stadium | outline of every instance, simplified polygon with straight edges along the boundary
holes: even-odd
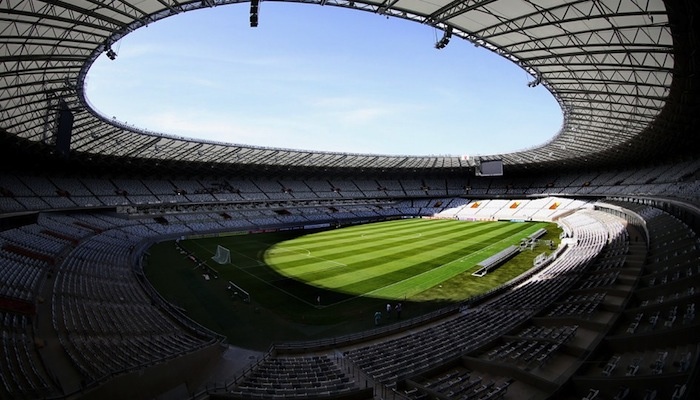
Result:
[[[520,151],[476,157],[446,156],[406,156],[301,150],[190,139],[128,126],[93,110],[84,92],[87,72],[99,56],[118,57],[114,44],[135,30],[187,11],[220,6],[249,8],[251,29],[258,25],[259,1],[197,0],[0,0],[0,153],[0,329],[2,333],[0,398],[155,398],[232,399],[265,398],[366,399],[698,399],[699,320],[694,316],[700,270],[700,149],[698,138],[698,21],[700,6],[695,0],[476,0],[299,1],[301,7],[332,6],[425,24],[440,31],[437,50],[460,38],[502,57],[531,75],[530,86],[545,86],[562,108],[563,126],[546,144]],[[160,244],[182,243],[182,258],[214,277],[226,265],[240,265],[238,248],[227,244],[215,255],[216,244],[269,235],[335,234],[333,246],[310,235],[303,247],[277,242],[265,256],[276,257],[291,283],[302,277],[323,283],[323,295],[311,294],[310,308],[330,310],[328,295],[338,304],[364,281],[338,282],[329,272],[352,267],[338,254],[348,242],[372,248],[358,239],[415,224],[426,226],[400,235],[425,241],[415,247],[428,250],[445,237],[489,222],[490,234],[523,228],[513,247],[542,246],[537,223],[558,229],[556,244],[523,271],[481,292],[412,316],[408,306],[400,322],[374,326],[369,315],[366,329],[307,340],[276,340],[266,351],[252,351],[193,317],[149,278],[150,258]],[[439,261],[402,251],[413,266],[377,262],[389,258],[379,244],[370,250],[378,255],[361,271],[406,271],[404,293],[418,276],[431,276],[459,262]],[[237,311],[264,314],[263,304],[272,291],[255,291],[231,280]],[[506,247],[478,257],[481,269],[454,272],[488,276],[505,272]],[[360,288],[351,296],[397,302],[387,283]],[[458,236],[442,245],[460,260],[491,245],[485,241],[463,254],[455,243],[467,239]],[[214,243],[208,254],[191,252],[195,237]],[[388,235],[375,240],[400,249],[412,248]],[[233,327],[257,335],[262,328],[247,324]],[[317,262],[329,271],[304,269]]]

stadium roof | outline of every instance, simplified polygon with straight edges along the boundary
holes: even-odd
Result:
[[[696,129],[698,104],[697,75],[697,0],[662,1],[658,0],[422,0],[353,1],[341,0],[298,0],[310,6],[336,6],[411,20],[444,30],[446,39],[460,37],[511,60],[532,75],[532,85],[545,85],[557,99],[565,115],[562,130],[545,145],[523,151],[482,157],[488,159],[502,159],[508,170],[538,169],[553,167],[591,167],[698,154]],[[474,166],[476,160],[442,156],[395,156],[305,151],[208,142],[143,131],[113,121],[91,109],[84,94],[84,80],[90,66],[100,54],[111,51],[111,45],[134,30],[173,15],[205,7],[242,2],[233,0],[43,0],[0,0],[0,128],[29,146],[55,141],[59,102],[65,102],[74,114],[71,150],[76,155],[111,156],[161,161],[292,168],[422,170],[460,170]]]

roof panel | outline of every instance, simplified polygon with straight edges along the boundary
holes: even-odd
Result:
[[[492,155],[526,165],[537,155],[553,160],[579,157],[582,151],[592,154],[605,151],[611,140],[629,140],[641,134],[661,111],[670,92],[674,65],[672,29],[662,0],[472,0],[454,3],[447,0],[398,0],[389,10],[379,9],[385,2],[375,1],[325,3],[431,23],[442,29],[452,26],[456,35],[475,41],[523,67],[536,77],[535,84],[544,83],[567,112],[562,132],[545,146],[511,154]],[[0,106],[0,126],[21,137],[42,140],[47,134],[45,122],[52,103],[59,97],[71,104],[77,114],[74,144],[82,150],[123,156],[146,146],[150,157],[200,160],[199,149],[211,159],[234,163],[291,165],[342,166],[346,168],[437,168],[466,165],[456,156],[401,157],[287,150],[194,141],[167,135],[157,135],[119,124],[90,110],[82,86],[87,68],[111,41],[121,38],[125,33],[177,13],[206,6],[205,2],[164,0],[116,0],[108,2],[81,0],[48,3],[35,0],[0,2]],[[564,151],[556,144],[584,136],[588,147],[576,152]],[[216,0],[217,4],[236,3],[232,0]]]
[[[446,4],[446,1],[431,1],[409,0],[401,0],[394,6],[397,8],[408,10],[418,15],[431,15]]]

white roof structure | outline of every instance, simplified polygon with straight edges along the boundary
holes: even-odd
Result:
[[[694,0],[667,2],[656,0],[402,0],[371,1],[337,0],[298,0],[309,6],[336,6],[411,20],[443,30],[446,38],[462,38],[507,58],[532,75],[531,85],[545,85],[560,103],[565,118],[561,131],[543,146],[507,154],[494,154],[484,159],[502,159],[506,167],[515,169],[608,164],[614,161],[656,157],[675,151],[689,151],[684,145],[697,103],[696,62],[698,57],[693,36],[692,14],[699,10]],[[304,151],[202,141],[144,131],[112,121],[91,109],[84,95],[84,80],[90,66],[99,55],[111,50],[111,44],[135,30],[169,16],[201,8],[242,2],[234,0],[0,0],[0,128],[30,144],[55,140],[58,102],[65,102],[74,114],[71,149],[72,153],[200,163],[299,168],[412,170],[419,169],[458,170],[474,166],[475,160],[441,156],[394,156]]]

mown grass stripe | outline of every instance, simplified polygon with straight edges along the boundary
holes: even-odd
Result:
[[[492,237],[487,241],[476,243],[466,248],[458,248],[449,252],[450,247],[422,253],[409,259],[398,259],[382,265],[364,269],[360,271],[356,271],[352,274],[345,274],[326,280],[313,281],[312,284],[319,284],[323,287],[332,287],[338,291],[360,293],[372,291],[392,283],[406,279],[467,256],[476,252],[482,251],[481,256],[474,256],[474,264],[496,253],[509,245],[519,241],[521,235],[519,230],[512,230]],[[465,270],[472,267],[465,264]],[[490,248],[490,251],[483,251],[484,248]],[[493,245],[501,242],[500,246]]]
[[[337,260],[346,256],[360,253],[367,254],[378,251],[384,251],[386,248],[407,243],[409,239],[414,242],[419,241],[423,243],[428,240],[433,239],[452,240],[456,241],[475,236],[493,229],[493,226],[471,226],[467,223],[461,223],[457,225],[438,226],[422,230],[419,236],[414,229],[406,231],[399,235],[393,235],[386,237],[377,237],[370,240],[365,240],[356,237],[354,241],[338,242],[329,238],[325,245],[316,247],[296,246],[296,241],[282,243],[270,249],[266,256],[266,261],[273,263],[281,269],[291,268],[296,266],[313,264],[315,259],[332,259]]]
[[[393,261],[401,261],[410,265],[412,261],[406,259],[429,254],[431,259],[435,259],[434,253],[448,251],[451,247],[456,251],[469,252],[477,249],[492,236],[499,233],[503,230],[508,235],[518,228],[505,226],[498,231],[485,232],[480,235],[473,235],[467,240],[457,240],[452,236],[421,241],[419,246],[415,243],[405,243],[401,245],[386,247],[382,246],[377,250],[371,251],[345,251],[342,257],[337,254],[332,259],[340,263],[353,267],[347,270],[354,273],[363,268],[370,267],[378,267]],[[325,276],[330,277],[337,276],[340,271],[335,268],[337,264],[332,265],[331,271],[325,272],[321,269],[325,264],[310,263],[305,266],[297,267],[291,271],[286,269],[281,273],[292,274],[300,279],[313,281],[320,280]],[[474,245],[478,247],[469,247]]]
[[[379,238],[398,237],[405,236],[407,231],[413,234],[432,230],[447,229],[460,226],[463,229],[478,229],[483,226],[489,224],[481,223],[473,223],[461,221],[449,220],[431,220],[429,224],[424,220],[412,220],[415,221],[423,221],[422,224],[406,226],[394,226],[393,229],[387,230],[378,227],[378,229],[357,231],[349,234],[343,231],[350,228],[345,228],[338,230],[329,231],[303,237],[302,240],[295,240],[298,244],[307,247],[325,246],[328,241],[335,241],[338,243],[354,243],[358,241],[371,241]]]
[[[484,240],[495,231],[490,230],[480,231],[478,235],[473,231],[468,235],[457,227],[449,231],[441,231],[433,235],[425,235],[410,242],[406,242],[406,237],[402,240],[381,241],[375,242],[370,246],[357,246],[344,247],[341,252],[337,249],[332,253],[326,253],[322,256],[316,256],[317,253],[310,253],[306,256],[284,262],[277,262],[274,257],[266,261],[285,274],[293,275],[301,279],[308,280],[320,279],[320,275],[308,277],[304,273],[314,273],[325,268],[334,268],[339,265],[349,265],[357,261],[370,261],[376,263],[378,259],[387,261],[391,259],[401,258],[449,245],[457,245],[461,248],[472,242]],[[515,228],[509,225],[505,225],[499,228],[509,230]],[[333,260],[333,263],[328,263],[327,260]],[[336,275],[332,271],[329,275]],[[362,265],[353,265],[354,268]],[[463,237],[468,236],[468,240]]]
[[[316,254],[331,253],[335,252],[340,248],[348,247],[359,248],[363,246],[371,247],[380,243],[401,242],[412,239],[423,238],[432,238],[450,234],[456,232],[466,235],[489,229],[487,226],[469,226],[463,222],[462,224],[438,225],[419,230],[414,228],[393,232],[391,234],[373,235],[368,237],[362,236],[358,236],[342,240],[338,240],[329,237],[325,243],[314,246],[303,245],[303,248]]]
[[[413,218],[411,219],[404,219],[371,223],[359,225],[343,227],[342,229],[336,229],[324,231],[303,236],[302,236],[295,239],[304,242],[324,241],[327,236],[339,237],[340,238],[347,236],[353,237],[359,234],[390,232],[390,231],[399,229],[406,229],[411,226],[421,225],[424,220],[417,218]]]
[[[451,224],[424,224],[420,226],[420,231],[418,232],[416,226],[401,226],[400,229],[355,232],[353,235],[340,234],[343,230],[330,231],[310,236],[319,237],[312,241],[306,240],[294,240],[293,243],[296,248],[302,248],[314,252],[337,248],[344,245],[357,245],[361,243],[373,243],[379,240],[394,238],[398,240],[404,240],[408,236],[415,236],[419,233],[424,234],[428,234],[432,232],[437,232],[441,230],[456,229],[461,226],[461,229],[475,229],[479,227],[475,226],[467,226],[468,224],[450,220]],[[289,244],[281,243],[274,248],[282,248]]]
[[[419,226],[421,219],[406,219],[408,220],[388,221],[381,223],[375,223],[346,227],[339,229],[333,229],[301,236],[294,240],[307,245],[313,245],[319,243],[323,244],[331,237],[340,240],[348,238],[354,238],[361,235],[369,235],[378,232],[382,233],[409,229],[413,226]],[[403,221],[411,221],[409,223]],[[387,223],[387,226],[382,225]]]
[[[518,243],[522,235],[528,235],[535,232],[540,227],[533,227],[520,232],[519,234],[505,239],[481,250],[464,257],[458,258],[422,273],[408,277],[402,280],[367,293],[367,295],[386,298],[410,297],[436,286],[445,281],[472,269],[481,261],[485,258],[497,253],[505,247]]]
[[[346,257],[334,258],[338,262],[352,266],[347,268],[334,268],[330,270],[304,273],[291,275],[289,270],[281,270],[280,272],[322,287],[336,288],[340,290],[358,292],[373,290],[392,281],[391,275],[399,274],[408,276],[423,272],[428,269],[469,253],[516,234],[527,226],[515,224],[507,224],[495,230],[486,232],[481,235],[473,235],[467,240],[454,240],[452,236],[446,240],[434,239],[426,241],[422,246],[416,246],[413,242],[374,252],[370,255],[355,253]],[[351,284],[363,287],[352,288]],[[369,285],[367,281],[375,281]]]

